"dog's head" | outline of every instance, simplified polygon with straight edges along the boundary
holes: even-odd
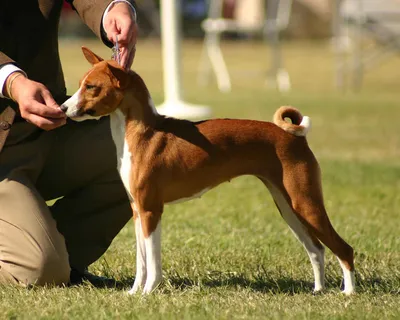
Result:
[[[66,114],[70,118],[77,121],[82,121],[88,119],[96,119],[108,115],[117,109],[123,99],[124,91],[128,85],[129,81],[129,77],[128,72],[118,65],[116,61],[111,60],[105,61],[86,47],[82,47],[82,51],[88,62],[92,64],[92,68],[84,75],[80,82],[78,91],[69,99],[62,104],[61,108]]]

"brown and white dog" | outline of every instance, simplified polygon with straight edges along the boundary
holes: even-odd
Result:
[[[308,253],[313,268],[316,292],[324,288],[324,247],[321,242],[337,256],[344,274],[344,294],[351,294],[355,288],[353,250],[334,230],[325,210],[321,185],[319,165],[308,145],[305,137],[310,127],[310,120],[291,107],[281,107],[275,113],[273,123],[247,120],[219,119],[194,122],[166,117],[157,113],[145,83],[139,75],[132,71],[126,72],[113,60],[105,61],[86,48],[82,48],[86,59],[94,66],[81,80],[79,90],[61,106],[68,117],[78,121],[110,115],[111,132],[116,147],[119,172],[130,199],[134,217],[137,246],[137,270],[134,284],[129,293],[133,294],[143,287],[143,293],[151,293],[162,281],[161,254],[161,217],[164,205],[197,197],[214,187],[241,175],[253,175],[260,179],[269,190],[282,216]],[[289,117],[291,124],[284,119]]]

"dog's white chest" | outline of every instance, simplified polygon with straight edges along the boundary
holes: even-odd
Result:
[[[125,136],[126,119],[124,115],[120,110],[116,110],[115,112],[110,115],[111,134],[116,147],[117,155],[117,162],[118,170],[120,174],[123,184],[131,200],[133,200],[130,188],[131,155]]]

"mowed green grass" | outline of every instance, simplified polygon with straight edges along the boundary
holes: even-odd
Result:
[[[393,59],[367,73],[363,89],[360,93],[338,92],[333,87],[333,58],[329,43],[290,42],[283,45],[286,64],[292,78],[293,91],[280,95],[275,89],[266,87],[264,82],[270,54],[268,48],[256,43],[225,43],[224,47],[234,86],[233,92],[228,94],[219,93],[213,81],[208,87],[198,87],[196,81],[201,45],[195,42],[185,42],[183,52],[184,97],[187,101],[211,106],[215,117],[225,117],[270,120],[279,105],[293,105],[312,118],[313,127],[308,136],[309,143],[320,162],[326,207],[336,231],[355,248],[357,275],[357,293],[349,298],[341,294],[342,274],[336,258],[326,250],[326,276],[327,288],[324,294],[313,296],[313,278],[311,265],[305,252],[280,216],[268,192],[258,180],[252,177],[242,177],[218,187],[197,200],[166,207],[163,218],[162,249],[164,280],[159,289],[150,296],[128,296],[126,292],[132,283],[135,270],[135,245],[133,224],[129,223],[119,234],[106,254],[89,269],[96,274],[110,276],[122,282],[124,288],[96,288],[87,283],[78,287],[25,289],[13,287],[0,287],[0,318],[93,319],[394,319],[400,319],[400,225],[399,221],[400,195],[400,96],[399,91],[400,59]],[[144,78],[157,105],[163,101],[163,84],[159,41],[140,41],[134,67]],[[76,89],[80,78],[89,67],[79,49],[81,45],[86,45],[102,56],[109,57],[111,52],[97,42],[82,40],[78,42],[63,42],[60,47],[70,94]]]

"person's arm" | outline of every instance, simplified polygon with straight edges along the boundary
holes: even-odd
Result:
[[[4,53],[0,51],[0,66],[3,65],[10,63],[15,63],[15,61],[14,61],[5,54]]]
[[[136,11],[131,2],[124,0],[114,0],[106,10],[103,16],[103,27],[107,37],[112,43],[116,43],[116,38],[118,35],[118,42],[120,50],[121,66],[126,69],[130,69],[134,59],[136,51],[136,46],[138,29],[136,21]]]
[[[78,13],[85,23],[109,48],[115,44],[116,36],[118,34],[118,42],[120,47],[121,63],[123,67],[128,69],[132,64],[135,55],[136,47],[137,30],[135,4],[133,0],[116,0],[112,1],[108,0],[67,0]]]
[[[65,124],[65,115],[61,110],[52,97],[47,88],[43,85],[34,81],[29,80],[25,72],[18,67],[14,61],[3,53],[0,51],[0,98],[8,98],[18,103],[19,109],[22,117],[28,121],[45,130],[50,130]]]
[[[2,52],[0,50],[0,98],[3,98],[8,97],[6,88],[5,84],[7,79],[12,73],[17,72],[21,72],[25,74],[26,77],[26,75],[20,68],[15,65],[15,61]]]
[[[96,36],[104,42],[107,46],[112,47],[113,43],[109,41],[105,29],[104,25],[106,16],[109,12],[117,3],[121,3],[125,2],[130,8],[134,14],[136,20],[136,5],[135,1],[131,0],[70,0],[66,0],[79,15],[86,25],[93,31]]]
[[[7,64],[0,65],[0,98],[11,98],[9,95],[7,88],[8,81],[7,81],[12,74],[18,74],[20,73],[26,77],[27,77],[26,73],[18,67],[13,63],[5,63]]]
[[[77,12],[83,21],[93,32],[99,39],[102,39],[101,29],[102,25],[102,20],[103,14],[108,6],[113,1],[109,0],[67,0],[67,2],[71,4],[72,8]]]
[[[110,33],[110,26],[108,26],[109,22],[106,18],[107,18],[109,12],[113,9],[115,5],[122,3],[125,3],[125,9],[128,9],[129,13],[133,15],[133,20],[136,24],[137,16],[136,9],[136,5],[135,1],[121,0],[113,0],[107,7],[103,15],[101,29],[101,33],[103,42],[108,46],[111,47],[113,46],[113,34]],[[107,25],[108,34],[104,27]]]

